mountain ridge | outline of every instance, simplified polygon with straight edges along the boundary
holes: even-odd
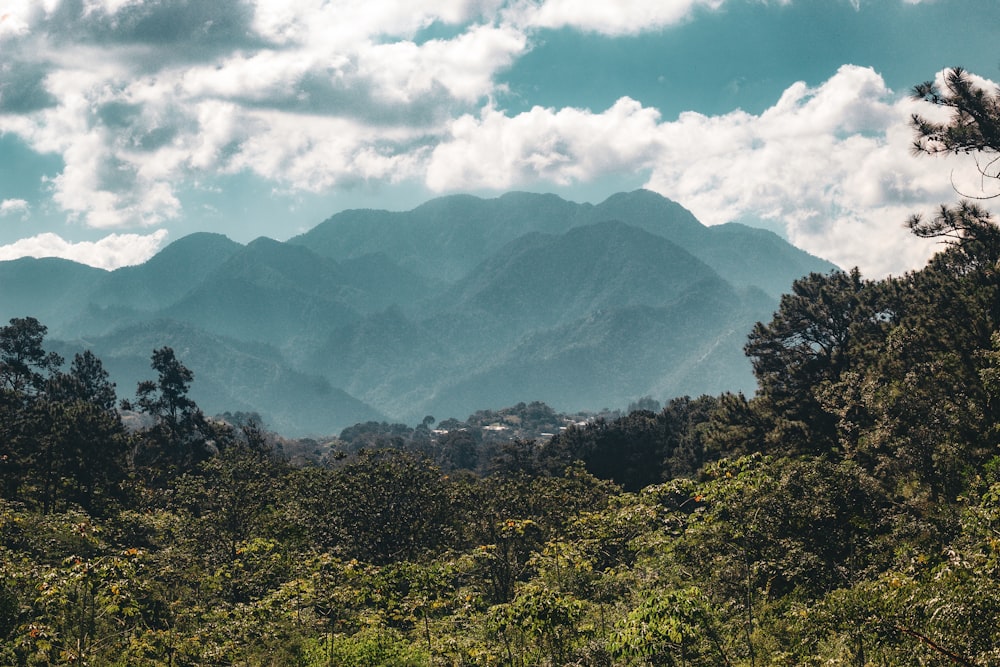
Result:
[[[340,260],[351,256],[349,249],[361,247],[369,251],[379,248],[400,265],[420,274],[430,271],[431,258],[447,257],[444,274],[453,281],[468,273],[483,259],[511,241],[529,232],[562,233],[571,228],[615,220],[638,227],[674,242],[724,275],[735,272],[737,280],[752,285],[752,278],[737,259],[713,249],[720,244],[737,243],[746,235],[738,231],[753,229],[759,241],[766,238],[772,252],[780,248],[786,251],[772,258],[776,263],[758,267],[768,275],[757,285],[776,298],[789,286],[781,277],[805,267],[832,270],[835,266],[793,246],[773,232],[752,228],[736,223],[707,227],[683,206],[649,190],[642,189],[612,195],[599,204],[576,204],[550,194],[511,192],[490,200],[466,195],[452,195],[431,200],[406,213],[361,209],[343,211],[325,220],[306,232],[291,238],[287,242],[312,248],[318,254]],[[355,240],[362,224],[366,233],[362,241]]]
[[[462,194],[431,200],[408,212],[345,210],[284,243],[263,236],[244,245],[217,234],[201,233],[178,239],[142,265],[107,272],[60,260],[0,261],[0,279],[8,275],[10,286],[0,289],[0,316],[37,315],[67,354],[92,343],[122,378],[118,392],[127,397],[149,364],[136,352],[159,341],[186,341],[199,398],[214,409],[256,410],[289,434],[336,432],[358,415],[410,421],[435,413],[458,417],[512,401],[543,400],[567,412],[622,404],[641,396],[754,389],[748,361],[742,355],[743,340],[756,320],[768,319],[794,278],[835,267],[794,247],[772,233],[735,224],[707,228],[682,206],[647,190],[617,194],[598,204],[576,204],[551,195],[512,192],[490,200]],[[16,285],[33,275],[47,276],[20,293]]]

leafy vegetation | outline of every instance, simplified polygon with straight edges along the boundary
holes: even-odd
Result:
[[[207,419],[188,394],[194,376],[169,346],[153,350],[150,379],[120,408],[99,358],[83,352],[63,372],[64,360],[45,349],[46,327],[31,317],[13,319],[0,333],[0,664],[179,665],[995,665],[1000,663],[1000,311],[1000,247],[994,222],[973,204],[962,203],[931,221],[913,220],[914,231],[950,241],[924,269],[899,277],[869,282],[856,272],[811,275],[797,282],[769,323],[758,324],[746,345],[760,387],[751,399],[739,394],[637,402],[632,413],[567,425],[545,404],[533,403],[439,423],[429,414],[416,428],[371,421],[345,430],[324,459],[294,464],[253,414]],[[958,110],[954,128],[914,123],[919,135],[956,150],[997,151],[997,95],[965,87],[958,71],[944,94],[922,87],[917,93]],[[548,439],[521,436],[566,427]],[[962,94],[980,105],[967,111]]]

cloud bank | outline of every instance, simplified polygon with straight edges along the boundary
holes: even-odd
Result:
[[[0,202],[0,217],[4,217],[8,216],[17,215],[25,216],[30,209],[29,203],[23,199],[5,199]]]
[[[167,237],[166,230],[159,230],[150,234],[111,234],[96,242],[70,243],[54,233],[45,233],[20,240],[12,244],[0,246],[0,261],[11,260],[23,257],[60,257],[99,268],[110,270],[144,262],[161,248]]]
[[[960,163],[911,158],[907,120],[917,104],[887,89],[873,70],[845,65],[815,89],[796,83],[759,116],[737,111],[714,117],[690,112],[666,122],[657,111],[625,96],[607,109],[540,108],[513,115],[502,108],[501,74],[531,49],[539,31],[562,28],[621,36],[661,29],[725,7],[726,0],[640,0],[584,5],[566,0],[376,0],[365,1],[285,0],[14,0],[4,5],[0,26],[0,133],[14,134],[39,153],[60,155],[64,166],[49,184],[53,203],[79,224],[109,232],[159,227],[184,214],[183,189],[214,175],[254,174],[283,191],[322,193],[363,183],[421,182],[436,193],[585,183],[619,173],[648,173],[647,186],[684,204],[708,225],[747,218],[783,225],[793,243],[836,262],[876,276],[918,266],[933,248],[908,236],[900,225],[909,213],[954,198],[948,175]],[[8,254],[31,247],[90,257],[104,267],[156,250],[156,234],[110,236],[100,246],[73,245],[42,235],[2,249]],[[0,204],[0,215],[22,215],[29,202],[14,198]],[[123,238],[138,249],[122,255]]]

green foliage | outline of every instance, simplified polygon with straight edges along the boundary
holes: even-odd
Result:
[[[708,443],[708,425],[720,408],[720,400],[714,397],[704,396],[696,399],[685,397],[671,400],[663,410],[656,413],[644,409],[610,421],[600,418],[583,426],[572,426],[543,445],[538,454],[539,466],[555,475],[576,461],[582,461],[590,473],[600,478],[613,480],[627,490],[634,491],[649,485],[682,476],[692,477],[714,454],[705,447]]]
[[[194,373],[179,361],[170,347],[164,347],[154,350],[150,365],[158,375],[158,379],[139,382],[137,387],[135,405],[125,400],[122,405],[126,409],[137,408],[153,419],[154,425],[144,433],[133,456],[136,466],[154,471],[166,471],[171,475],[189,470],[208,456],[212,430],[198,406],[188,395]]]
[[[782,297],[779,310],[769,324],[757,323],[750,335],[745,350],[751,361],[760,386],[758,402],[772,425],[766,435],[768,449],[789,452],[803,451],[823,452],[837,444],[835,418],[819,401],[816,392],[826,383],[837,383],[866,345],[882,331],[891,315],[881,302],[879,289],[862,279],[857,269],[848,273],[836,272],[826,275],[814,274],[793,283],[792,292]]]
[[[650,665],[727,665],[731,664],[721,641],[709,601],[696,586],[687,589],[654,593],[640,600],[621,622],[620,627],[610,644],[612,652],[624,657],[637,658]]]
[[[43,391],[47,373],[55,372],[64,361],[55,353],[46,353],[43,347],[43,341],[48,329],[32,316],[26,318],[13,318],[7,326],[0,328],[0,388],[6,393],[25,397]]]
[[[945,121],[931,120],[919,114],[912,115],[911,123],[915,136],[913,147],[916,154],[973,154],[983,183],[983,191],[979,196],[962,195],[974,199],[992,199],[1000,194],[995,188],[1000,180],[1000,172],[995,155],[1000,152],[1000,90],[982,88],[970,74],[961,68],[951,68],[943,76],[944,90],[931,81],[920,84],[913,89],[913,97],[947,111],[949,118]],[[989,269],[989,263],[1000,256],[1000,233],[986,210],[964,199],[958,205],[951,207],[942,205],[936,215],[929,220],[916,215],[909,219],[908,226],[917,236],[941,239],[958,250],[970,264]],[[992,183],[993,189],[987,189],[986,182]]]
[[[305,665],[309,667],[324,667],[328,665],[340,665],[346,667],[423,667],[430,664],[429,656],[420,649],[409,644],[399,632],[391,629],[374,627],[362,630],[352,635],[325,638],[305,654]]]
[[[971,75],[961,68],[952,68],[944,74],[944,90],[939,89],[934,82],[925,82],[914,87],[913,98],[929,102],[950,112],[950,117],[947,122],[934,122],[916,114],[912,117],[912,125],[915,131],[914,149],[920,152],[930,154],[983,152],[987,153],[1000,151],[1000,92],[986,90],[978,86]]]
[[[579,633],[578,625],[582,616],[583,604],[569,595],[557,593],[545,587],[530,584],[521,587],[510,602],[495,606],[490,611],[487,618],[487,626],[501,641],[509,661],[513,664],[515,652],[522,664],[537,663],[547,659],[552,664],[564,664],[573,641]]]

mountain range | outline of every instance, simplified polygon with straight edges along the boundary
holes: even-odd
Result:
[[[425,414],[460,418],[476,410],[538,399],[566,412],[618,407],[647,394],[659,398],[753,389],[754,382],[742,348],[753,322],[768,319],[796,277],[837,268],[796,248],[773,233],[733,223],[707,228],[682,206],[646,190],[615,195],[597,205],[573,203],[552,195],[510,193],[495,199],[457,196],[438,198],[407,212],[352,210],[338,213],[308,232],[282,243],[263,237],[244,245],[217,234],[197,233],[175,241],[145,263],[109,272],[64,260],[24,258],[0,263],[0,318],[35,316],[49,327],[50,347],[66,356],[86,347],[103,359],[122,396],[131,396],[138,381],[151,378],[149,358],[153,349],[168,344],[195,374],[191,395],[207,412],[256,411],[276,430],[289,435],[333,433],[356,422],[387,419],[417,423]]]

